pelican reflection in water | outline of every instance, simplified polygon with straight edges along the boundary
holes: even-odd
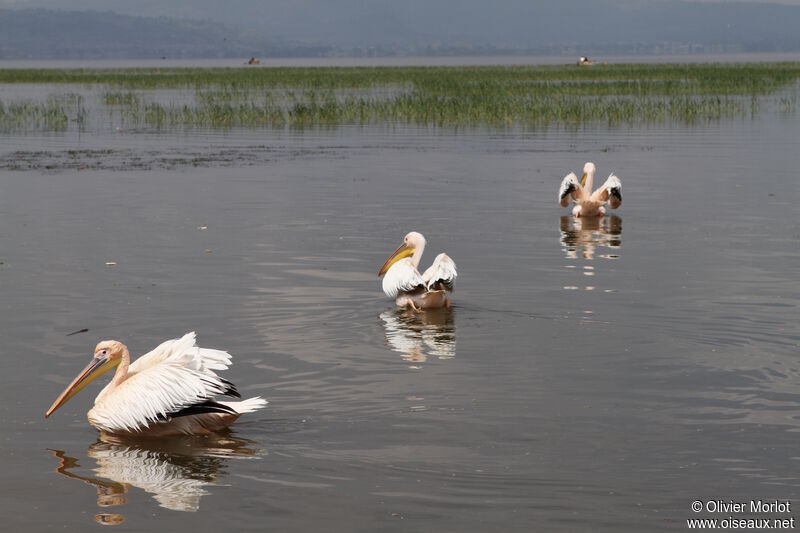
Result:
[[[622,219],[615,215],[599,217],[575,218],[569,216],[560,216],[560,239],[568,259],[576,259],[581,248],[584,259],[590,260],[594,259],[596,247],[619,248],[621,244]],[[604,258],[616,258],[615,254]]]
[[[201,497],[208,494],[206,487],[219,484],[226,474],[227,462],[232,458],[258,457],[259,450],[253,447],[254,442],[220,434],[216,434],[203,437],[175,437],[167,439],[142,439],[135,441],[101,433],[98,441],[88,447],[88,456],[97,464],[91,471],[95,475],[81,475],[74,471],[82,468],[76,459],[59,450],[49,450],[61,462],[55,471],[66,477],[82,481],[97,488],[97,503],[99,507],[127,505],[131,487],[135,487],[153,495],[160,507],[175,511],[193,512],[199,509]],[[99,513],[94,516],[96,521],[105,525],[117,525],[124,521],[124,515],[112,513]]]
[[[584,259],[587,263],[583,267],[583,276],[594,276],[595,270],[593,263],[598,249],[609,248],[608,253],[597,254],[599,258],[613,260],[619,257],[617,250],[621,245],[622,219],[615,215],[599,217],[574,218],[570,216],[560,216],[560,240],[567,259],[572,260]],[[585,285],[584,290],[594,290],[594,285]],[[564,287],[566,289],[579,289],[571,285]],[[576,265],[568,265],[567,268],[574,269]],[[610,289],[605,292],[614,292]]]
[[[455,357],[455,334],[454,311],[446,308],[430,309],[423,313],[416,313],[408,308],[397,308],[380,313],[380,318],[383,322],[387,343],[391,349],[402,354],[403,359],[409,362],[418,363],[427,361],[428,357],[435,357],[439,359],[450,359]]]

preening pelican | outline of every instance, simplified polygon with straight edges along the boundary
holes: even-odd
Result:
[[[559,202],[562,207],[568,207],[570,196],[574,202],[573,215],[577,217],[586,216],[601,216],[606,214],[605,206],[607,203],[612,210],[620,206],[622,200],[620,179],[612,173],[601,187],[592,193],[594,173],[596,169],[593,163],[587,162],[584,167],[584,173],[580,183],[575,174],[570,172],[562,181],[559,193]]]
[[[180,338],[166,341],[131,364],[128,348],[118,341],[103,341],[96,345],[93,359],[62,393],[45,414],[46,418],[99,376],[116,367],[113,379],[97,396],[94,406],[88,413],[89,423],[99,430],[114,434],[136,436],[191,435],[206,434],[227,427],[242,414],[264,407],[268,402],[258,397],[240,401],[217,401],[217,394],[241,398],[234,385],[214,372],[227,369],[232,357],[225,351],[196,347],[194,331]]]
[[[388,296],[396,298],[396,304],[403,307],[407,306],[416,310],[428,308],[450,307],[449,293],[453,292],[455,279],[457,277],[456,266],[452,259],[444,253],[438,254],[433,263],[424,273],[420,274],[418,268],[426,243],[425,237],[417,232],[410,232],[404,238],[403,242],[383,264],[378,273],[378,277],[385,275],[382,284],[383,291]]]

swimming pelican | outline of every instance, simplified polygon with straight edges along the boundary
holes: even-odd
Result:
[[[621,191],[621,183],[618,177],[612,173],[601,187],[592,193],[594,175],[596,168],[592,162],[587,162],[584,167],[584,173],[580,183],[574,173],[569,173],[562,181],[559,193],[559,202],[562,207],[568,207],[570,196],[574,202],[573,215],[577,217],[586,216],[605,216],[606,210],[604,206],[606,202],[612,210],[620,206],[622,200]]]
[[[97,396],[94,406],[88,413],[89,423],[99,430],[118,435],[153,436],[188,434],[206,434],[227,427],[242,414],[264,407],[268,403],[259,397],[236,402],[214,400],[217,395],[241,397],[233,384],[217,375],[214,371],[227,369],[232,357],[225,351],[196,347],[194,331],[180,338],[166,341],[131,364],[128,348],[116,340],[103,341],[96,345],[93,359],[62,393],[45,414],[45,419],[99,376],[116,367],[113,379]]]
[[[378,277],[386,274],[381,285],[386,296],[394,297],[398,306],[407,306],[417,311],[426,308],[450,307],[449,293],[453,291],[455,279],[457,277],[456,266],[452,259],[444,253],[438,254],[433,263],[423,274],[419,273],[418,268],[426,243],[422,234],[412,231],[405,236],[403,242],[383,264],[378,273]]]

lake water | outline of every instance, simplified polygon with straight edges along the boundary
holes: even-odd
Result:
[[[101,522],[123,531],[611,531],[684,530],[689,517],[745,517],[735,513],[692,513],[693,500],[791,500],[800,496],[800,325],[800,183],[798,179],[800,116],[768,112],[755,119],[685,126],[553,128],[539,131],[394,127],[347,127],[293,131],[183,132],[110,131],[4,137],[0,150],[0,356],[3,494],[0,509],[7,531],[88,531]],[[45,409],[89,359],[96,341],[120,339],[137,355],[188,331],[197,331],[200,346],[230,350],[235,363],[225,374],[245,396],[263,395],[269,408],[240,418],[227,436],[123,443],[100,438],[84,417],[101,385],[94,383],[45,422]],[[376,270],[410,229],[424,233],[428,241],[423,267],[441,250],[457,261],[459,272],[452,312],[398,312],[381,291]],[[596,163],[601,179],[613,170],[622,179],[624,204],[611,217],[575,221],[555,202],[560,179],[588,161]],[[789,519],[793,514],[774,512],[757,516]]]

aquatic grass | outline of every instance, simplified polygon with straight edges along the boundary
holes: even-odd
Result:
[[[749,64],[597,65],[589,68],[570,65],[554,66],[468,67],[307,67],[255,68],[168,68],[118,69],[0,69],[0,83],[101,84],[130,90],[190,87],[227,87],[240,89],[285,86],[315,89],[364,87],[371,86],[410,83],[429,90],[453,88],[459,90],[469,84],[523,84],[531,81],[618,82],[663,84],[666,91],[691,83],[694,92],[739,92],[744,93],[770,91],[798,79],[799,63],[755,63]]]
[[[64,131],[68,129],[70,122],[74,122],[80,128],[84,126],[87,115],[83,96],[75,93],[49,95],[45,102],[28,101],[12,102],[7,103],[0,101],[0,131],[33,131]]]
[[[127,92],[119,91],[105,91],[102,96],[104,104],[110,106],[124,106],[133,107],[141,105],[141,96],[134,92],[126,91]]]
[[[145,120],[150,127],[282,127],[288,124],[299,127],[344,124],[397,123],[444,126],[474,126],[478,125],[505,126],[518,123],[534,126],[544,126],[552,124],[577,125],[590,122],[604,122],[610,124],[671,121],[687,123],[744,115],[755,112],[749,102],[736,99],[713,97],[681,97],[650,99],[645,100],[619,97],[570,98],[562,95],[532,98],[521,100],[510,99],[487,101],[476,100],[465,102],[457,98],[415,94],[384,100],[356,98],[334,99],[306,99],[284,106],[271,103],[217,103],[199,106],[162,106],[158,104],[149,104]]]
[[[109,114],[122,124],[158,128],[224,128],[241,127],[274,128],[380,123],[407,123],[442,126],[505,126],[520,124],[541,127],[557,124],[577,126],[584,123],[635,124],[678,122],[686,124],[737,117],[752,117],[771,106],[785,113],[794,112],[800,76],[800,63],[764,64],[637,65],[477,67],[240,68],[221,68],[26,70],[0,70],[0,83],[78,84],[102,90],[101,107],[91,112]],[[7,103],[0,117],[0,128],[65,127],[63,120],[42,121],[43,111],[31,102],[23,106]],[[188,95],[188,102],[159,102],[152,96],[167,89]],[[58,113],[59,107],[48,102],[49,112]]]

